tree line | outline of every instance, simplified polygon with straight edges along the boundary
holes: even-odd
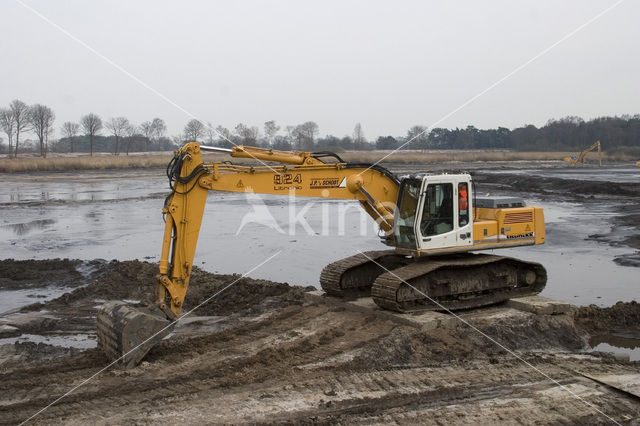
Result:
[[[78,122],[62,122],[59,138],[55,138],[55,113],[50,107],[40,104],[28,105],[17,98],[6,108],[0,108],[0,126],[7,138],[8,146],[0,139],[0,150],[8,152],[10,156],[17,157],[20,149],[29,148],[44,157],[51,151],[62,152],[109,152],[115,155],[137,151],[170,150],[190,140],[213,146],[230,147],[237,145],[247,145],[286,150],[296,149],[308,151],[379,150],[405,149],[409,150],[444,149],[499,149],[525,151],[579,151],[596,140],[601,140],[607,149],[630,147],[640,148],[640,114],[598,118],[587,121],[574,116],[548,121],[543,127],[528,125],[511,130],[504,127],[493,129],[479,129],[473,126],[452,129],[440,128],[429,129],[420,125],[413,126],[402,136],[381,136],[372,141],[367,139],[360,123],[356,124],[352,134],[340,137],[328,135],[319,138],[319,125],[312,121],[282,127],[272,120],[264,123],[262,128],[241,123],[230,129],[193,119],[189,120],[180,134],[168,137],[165,121],[158,117],[135,126],[127,117],[114,117],[104,120],[94,112],[83,115]],[[29,147],[24,147],[26,133],[36,135]]]
[[[58,139],[54,138],[55,131],[54,124],[56,115],[50,107],[40,104],[28,105],[17,98],[9,104],[8,108],[0,108],[0,129],[6,134],[8,145],[4,145],[4,140],[0,136],[0,150],[8,152],[10,156],[17,158],[19,151],[36,150],[44,158],[48,152],[87,152],[92,156],[94,152],[110,152],[117,156],[124,152],[128,155],[132,149],[140,151],[172,149],[174,144],[166,135],[166,123],[158,117],[135,126],[125,117],[112,117],[104,121],[98,114],[91,113],[81,116],[78,122],[67,121],[61,124],[60,131],[62,136]],[[35,146],[22,147],[21,136],[24,145],[26,141],[23,136],[29,132],[36,136]]]
[[[228,147],[241,144],[287,150],[291,149],[340,151],[345,150],[385,150],[404,149],[408,150],[447,149],[485,150],[494,149],[521,151],[580,151],[599,139],[609,149],[633,147],[640,150],[640,115],[626,115],[619,117],[602,117],[587,121],[577,117],[568,117],[557,120],[549,120],[543,127],[528,125],[511,130],[504,127],[493,129],[479,129],[473,126],[452,129],[442,128],[429,129],[419,125],[413,126],[402,136],[382,136],[370,141],[365,137],[361,124],[357,123],[354,128],[353,134],[340,137],[329,135],[318,137],[319,127],[315,122],[308,122],[295,126],[286,126],[283,130],[273,121],[264,122],[264,130],[261,135],[258,127],[239,124],[231,131],[221,126],[213,128],[210,124],[206,126],[197,120],[191,120],[185,128],[185,140],[193,140],[216,146]]]

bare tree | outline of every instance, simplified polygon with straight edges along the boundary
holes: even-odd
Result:
[[[355,127],[354,128],[353,137],[354,149],[358,150],[362,150],[367,142],[367,141],[362,130],[362,127],[360,123],[356,123]]]
[[[29,108],[25,103],[17,99],[13,100],[10,105],[13,116],[15,136],[15,153],[14,157],[17,158],[18,152],[19,139],[20,133],[28,130],[30,125]]]
[[[127,145],[126,155],[128,156],[130,151],[131,143],[138,132],[138,130],[139,130],[137,126],[130,123],[128,123],[124,130],[124,136],[126,137]],[[148,151],[148,138],[146,141],[147,149]]]
[[[203,123],[196,119],[191,119],[187,124],[184,129],[184,135],[187,140],[197,142],[204,134],[204,127]]]
[[[81,118],[80,122],[85,133],[90,139],[90,154],[92,157],[93,151],[93,143],[95,135],[99,134],[99,133],[102,128],[102,120],[98,115],[93,113],[89,113]]]
[[[125,135],[125,132],[131,125],[128,119],[124,117],[116,117],[108,120],[105,124],[105,126],[115,138],[115,144],[114,155],[118,155],[119,151],[119,143],[120,139]],[[127,156],[128,154],[128,147],[127,149]]]
[[[260,138],[260,131],[259,127],[255,126],[251,126],[248,130],[247,134],[247,138],[248,142],[257,146],[259,138]]]
[[[55,134],[55,127],[51,126],[45,129],[44,138],[45,152],[50,149],[51,151],[55,151],[59,141],[54,140]],[[49,143],[50,137],[52,140],[51,144]]]
[[[426,149],[428,145],[429,134],[426,130],[426,127],[419,125],[415,125],[410,128],[407,133],[406,137],[406,141],[409,142],[406,146],[408,147],[411,146],[411,148],[418,148],[422,150]]]
[[[154,118],[151,124],[152,132],[152,138],[155,143],[159,143],[160,139],[165,136],[167,129],[165,122],[159,118]],[[148,152],[148,145],[147,150]]]
[[[80,128],[79,124],[67,121],[68,122],[63,123],[62,128],[62,132],[64,137],[68,138],[70,143],[70,150],[73,154],[74,150],[74,139],[78,133]]]
[[[289,125],[288,124],[285,128],[285,130],[287,133],[287,134],[286,138],[288,143],[292,146],[294,145],[294,134],[295,126]]]
[[[242,144],[249,145],[255,145],[259,136],[259,130],[256,126],[249,127],[242,123],[239,123],[235,128],[236,133],[240,139]]]
[[[280,126],[277,126],[274,120],[271,120],[264,123],[264,130],[265,136],[269,145],[273,145],[273,141],[275,137],[280,129]]]
[[[139,127],[141,132],[144,136],[146,139],[147,149],[148,151],[148,145],[154,135],[154,132],[153,123],[149,121],[144,121],[146,122],[141,123]]]
[[[215,139],[217,135],[217,131],[216,130],[213,126],[211,122],[207,122],[205,129],[205,133],[206,139],[207,144],[212,145],[214,144]]]
[[[146,137],[150,139],[152,136],[152,122],[148,121],[145,121],[140,124],[140,130],[142,134]]]
[[[232,133],[226,128],[220,125],[215,128],[215,132],[217,136],[216,141],[215,140],[217,146],[222,147],[230,148],[234,145],[231,141],[232,137]]]
[[[147,140],[146,150],[149,151],[149,142],[158,143],[160,139],[164,137],[166,133],[167,129],[165,122],[159,118],[155,118],[151,121],[146,121],[140,124],[139,128],[140,132],[144,135]]]
[[[176,135],[171,136],[171,142],[175,145],[173,146],[178,146],[178,147],[182,145],[185,139],[184,135],[180,134]]]
[[[40,147],[40,154],[42,157],[46,157],[47,149],[47,141],[49,132],[55,119],[55,114],[51,108],[41,104],[34,104],[29,109],[29,115],[31,126],[39,141]]]
[[[308,151],[312,151],[314,147],[315,142],[315,138],[319,130],[318,125],[314,122],[310,121],[299,125],[294,128],[292,132],[293,139],[296,141],[297,148],[302,149]]]
[[[7,134],[9,147],[9,156],[12,153],[14,128],[15,124],[14,122],[13,113],[11,109],[0,109],[0,128]]]

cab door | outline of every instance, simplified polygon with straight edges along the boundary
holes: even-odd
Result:
[[[423,186],[419,208],[420,212],[416,222],[416,235],[421,250],[433,250],[473,245],[472,230],[472,219],[469,193],[470,183],[469,178],[450,176],[426,177]]]
[[[409,177],[402,179],[400,186],[397,205],[394,216],[394,239],[397,247],[415,250],[419,248],[419,242],[417,239],[416,224],[418,223],[420,207],[420,201],[422,197],[423,180],[418,178]]]
[[[464,177],[457,180],[454,187],[455,196],[457,200],[454,204],[456,204],[455,209],[455,222],[457,246],[469,246],[473,245],[473,228],[472,191],[472,187],[470,178]]]

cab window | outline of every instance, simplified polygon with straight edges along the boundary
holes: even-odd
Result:
[[[453,230],[454,217],[453,216],[453,185],[450,183],[441,183],[437,184],[430,184],[427,186],[425,199],[420,226],[421,233],[423,237],[432,236],[442,234]]]
[[[469,216],[468,193],[468,185],[465,181],[464,183],[458,183],[458,209],[459,213],[458,222],[460,227],[466,226],[469,222]]]

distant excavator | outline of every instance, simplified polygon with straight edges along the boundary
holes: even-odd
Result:
[[[574,163],[584,164],[585,157],[588,153],[597,149],[598,157],[598,165],[600,168],[602,164],[601,151],[601,146],[600,141],[596,141],[594,144],[587,148],[583,151],[577,156],[564,157],[563,161],[576,164]]]
[[[537,294],[544,288],[547,278],[546,269],[540,264],[502,256],[469,253],[474,251],[540,244],[545,243],[545,227],[542,207],[527,206],[520,197],[476,197],[472,177],[467,174],[418,174],[398,177],[379,165],[347,163],[334,153],[289,151],[239,146],[229,149],[208,147],[192,142],[177,150],[167,169],[171,192],[164,204],[165,227],[160,262],[155,305],[140,309],[119,301],[105,303],[98,312],[98,345],[110,358],[130,367],[136,365],[153,345],[169,333],[180,315],[186,295],[208,192],[212,190],[351,200],[358,201],[362,207],[379,225],[382,242],[394,249],[364,252],[337,261],[325,267],[320,276],[320,284],[327,294],[340,297],[367,294],[382,308],[401,312],[466,309],[497,303],[511,298]],[[235,158],[261,160],[261,165],[241,165],[224,162],[203,163],[202,151],[225,152]]]

